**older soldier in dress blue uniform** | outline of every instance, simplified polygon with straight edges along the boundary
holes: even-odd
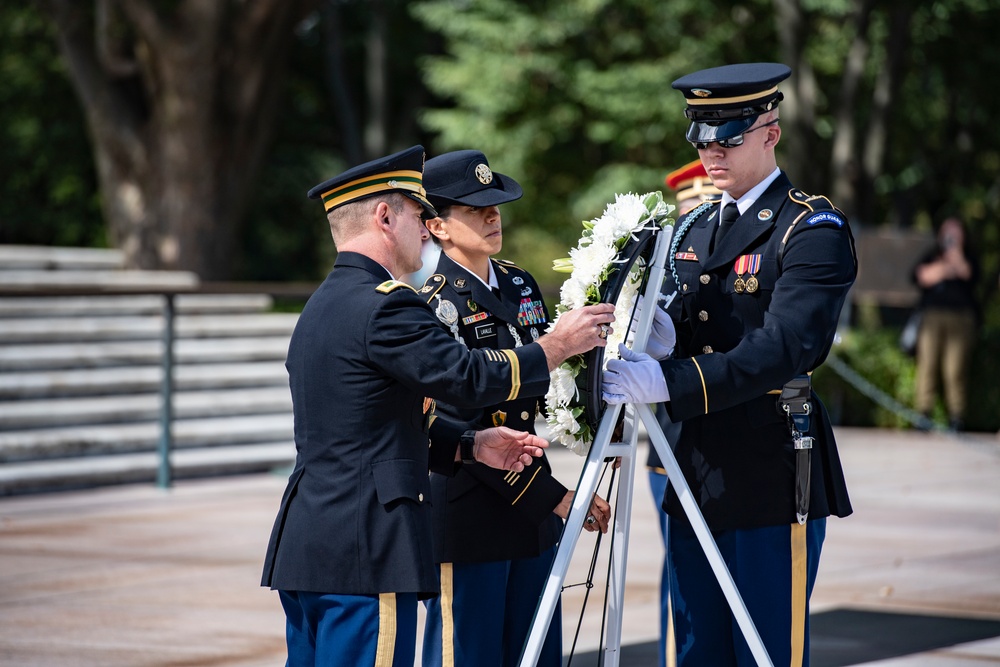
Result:
[[[852,512],[831,426],[824,407],[810,388],[808,374],[823,362],[831,347],[840,313],[856,274],[854,242],[845,216],[824,197],[805,194],[776,166],[774,151],[780,137],[778,83],[791,74],[785,65],[762,63],[719,67],[690,74],[672,84],[685,95],[690,123],[687,136],[723,198],[703,204],[679,220],[671,248],[664,293],[678,292],[667,313],[657,310],[652,336],[667,342],[676,334],[674,353],[658,360],[624,349],[625,360],[609,362],[603,390],[608,402],[663,403],[672,421],[681,424],[674,445],[677,460],[709,525],[774,664],[795,666],[808,664],[808,600],[816,574],[828,515],[847,516]],[[678,665],[754,665],[754,661],[671,486],[664,504],[670,516],[670,559]]]
[[[509,473],[479,465],[461,469],[453,476],[431,473],[435,560],[440,566],[442,596],[428,600],[422,660],[424,667],[467,665],[498,667],[517,664],[561,534],[562,522],[571,507],[573,494],[554,478],[545,455],[520,473]],[[517,349],[538,339],[549,323],[542,295],[532,275],[508,261],[491,259],[502,248],[501,204],[521,198],[523,191],[514,178],[492,171],[484,154],[476,150],[461,150],[434,157],[425,164],[424,181],[429,199],[440,214],[426,222],[432,238],[443,249],[434,275],[428,278],[420,292],[429,302],[444,329],[471,349]],[[470,428],[505,426],[533,433],[541,398],[524,396],[476,409],[438,402],[437,412]],[[550,627],[538,664],[556,667],[562,664],[561,625],[558,612]],[[595,522],[585,528],[606,531],[610,509],[604,500],[596,496],[591,507]]]
[[[335,267],[304,308],[291,339],[287,361],[293,405],[297,457],[272,530],[261,583],[278,590],[285,613],[289,666],[413,665],[415,653],[417,600],[438,593],[438,577],[432,556],[428,468],[450,475],[458,463],[474,467],[477,460],[518,473],[545,442],[535,436],[504,428],[476,431],[434,416],[434,399],[440,398],[469,408],[546,392],[549,370],[566,357],[601,344],[601,324],[613,319],[609,308],[581,308],[568,323],[535,343],[515,349],[470,351],[447,334],[416,290],[392,277],[421,268],[420,245],[427,236],[422,217],[435,215],[422,184],[423,148],[418,146],[354,168],[312,189],[310,197],[323,199],[338,255]]]

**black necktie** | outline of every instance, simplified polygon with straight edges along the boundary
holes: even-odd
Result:
[[[716,233],[713,245],[713,249],[719,247],[725,235],[730,231],[740,214],[736,202],[731,202],[724,207],[721,216],[721,221]]]
[[[491,287],[491,290],[494,295],[498,300],[502,300],[501,296],[501,292],[499,288],[497,287]]]

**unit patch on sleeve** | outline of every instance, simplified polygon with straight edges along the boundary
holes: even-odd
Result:
[[[813,225],[823,222],[830,222],[837,225],[838,227],[842,227],[844,223],[843,219],[834,213],[824,211],[813,215],[806,220],[806,224]]]

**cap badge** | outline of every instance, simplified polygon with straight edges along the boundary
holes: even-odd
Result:
[[[483,185],[487,185],[491,183],[493,179],[493,175],[489,167],[485,164],[478,164],[475,170],[475,174],[477,178]]]
[[[702,98],[710,96],[712,93],[710,90],[695,88],[691,90],[691,93],[698,97]]]
[[[769,209],[764,209],[759,212],[757,216],[759,220],[764,221],[769,220],[773,215],[773,211]]]

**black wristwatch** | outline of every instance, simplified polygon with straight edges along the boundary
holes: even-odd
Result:
[[[473,430],[466,430],[460,437],[460,456],[463,464],[469,465],[477,463],[474,453],[475,438],[477,431]]]

